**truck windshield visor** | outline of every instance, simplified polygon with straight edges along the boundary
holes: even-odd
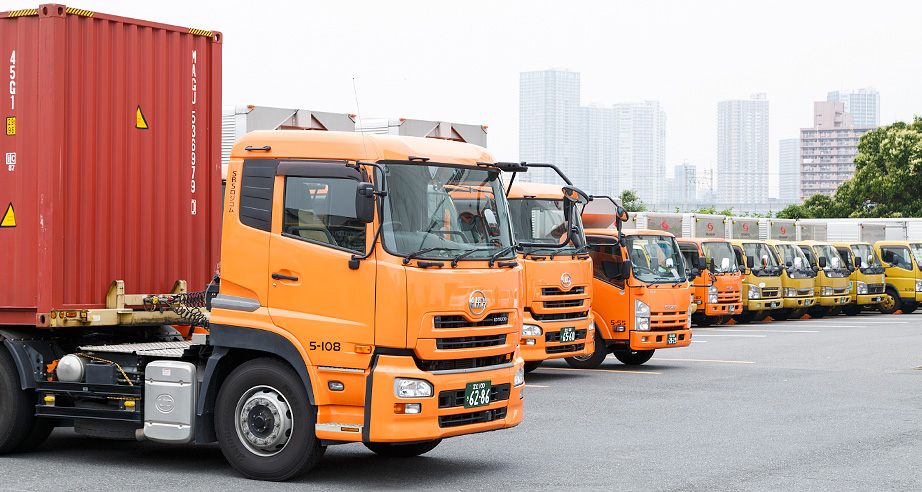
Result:
[[[870,245],[860,244],[850,246],[854,256],[862,259],[862,267],[883,267],[878,256]]]
[[[549,199],[523,198],[523,199],[509,199],[509,209],[516,241],[525,248],[534,247],[546,248],[558,246],[562,247],[561,253],[574,248],[571,241],[564,245],[560,243],[567,238],[567,221],[564,216],[564,200]],[[573,216],[573,225],[577,227],[579,236],[583,236],[583,227],[578,213]]]
[[[513,244],[506,202],[498,170],[468,166],[409,163],[383,163],[388,189],[383,204],[382,240],[385,249],[394,255],[405,256],[413,254],[413,258],[452,259],[464,254],[458,261],[485,260]],[[510,249],[502,258],[512,258],[516,254]]]
[[[739,268],[737,264],[736,257],[732,250],[729,243],[716,241],[714,242],[707,242],[703,243],[703,247],[711,272],[716,274],[739,273]]]
[[[626,248],[632,263],[633,274],[636,279],[645,283],[678,283],[686,281],[686,274],[684,262],[679,248],[674,238],[670,236],[648,235],[626,236]]]

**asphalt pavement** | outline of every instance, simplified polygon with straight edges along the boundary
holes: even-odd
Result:
[[[514,429],[449,439],[421,458],[381,459],[360,445],[331,446],[317,469],[297,480],[278,484],[241,479],[225,461],[217,445],[202,446],[92,440],[78,436],[68,429],[58,429],[36,452],[0,458],[0,491],[139,490],[145,491],[390,489],[495,490],[657,490],[674,491],[762,490],[767,491],[922,490],[922,315],[868,315],[696,328],[690,347],[657,351],[652,360],[641,366],[624,366],[611,356],[596,370],[573,370],[562,361],[548,361],[527,377],[525,422]]]

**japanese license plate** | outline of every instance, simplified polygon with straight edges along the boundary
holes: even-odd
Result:
[[[490,404],[491,394],[491,381],[485,381],[471,382],[466,384],[465,391],[464,408],[472,408],[485,406]]]
[[[576,332],[575,327],[562,327],[560,333],[560,342],[565,343],[574,342],[576,339]]]
[[[667,345],[676,344],[677,342],[677,334],[675,333],[669,333],[667,336]]]

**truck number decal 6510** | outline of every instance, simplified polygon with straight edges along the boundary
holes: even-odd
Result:
[[[15,66],[16,62],[15,61],[16,53],[14,49],[11,54],[10,61],[9,71],[10,77],[9,92],[11,101],[11,110],[15,110],[15,95],[16,91],[15,76],[16,78]]]

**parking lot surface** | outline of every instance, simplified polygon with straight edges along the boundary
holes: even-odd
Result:
[[[448,439],[425,456],[407,459],[381,459],[360,445],[331,446],[317,469],[295,481],[277,484],[241,479],[225,461],[217,446],[169,446],[146,442],[119,442],[84,439],[68,429],[59,429],[36,452],[0,458],[0,490],[232,490],[255,487],[261,490],[397,489],[492,490],[574,489],[616,490],[922,490],[922,315],[869,315],[695,328],[691,347],[659,351],[643,366],[624,366],[611,356],[596,370],[574,370],[561,361],[549,361],[527,377],[525,423],[511,430]]]

